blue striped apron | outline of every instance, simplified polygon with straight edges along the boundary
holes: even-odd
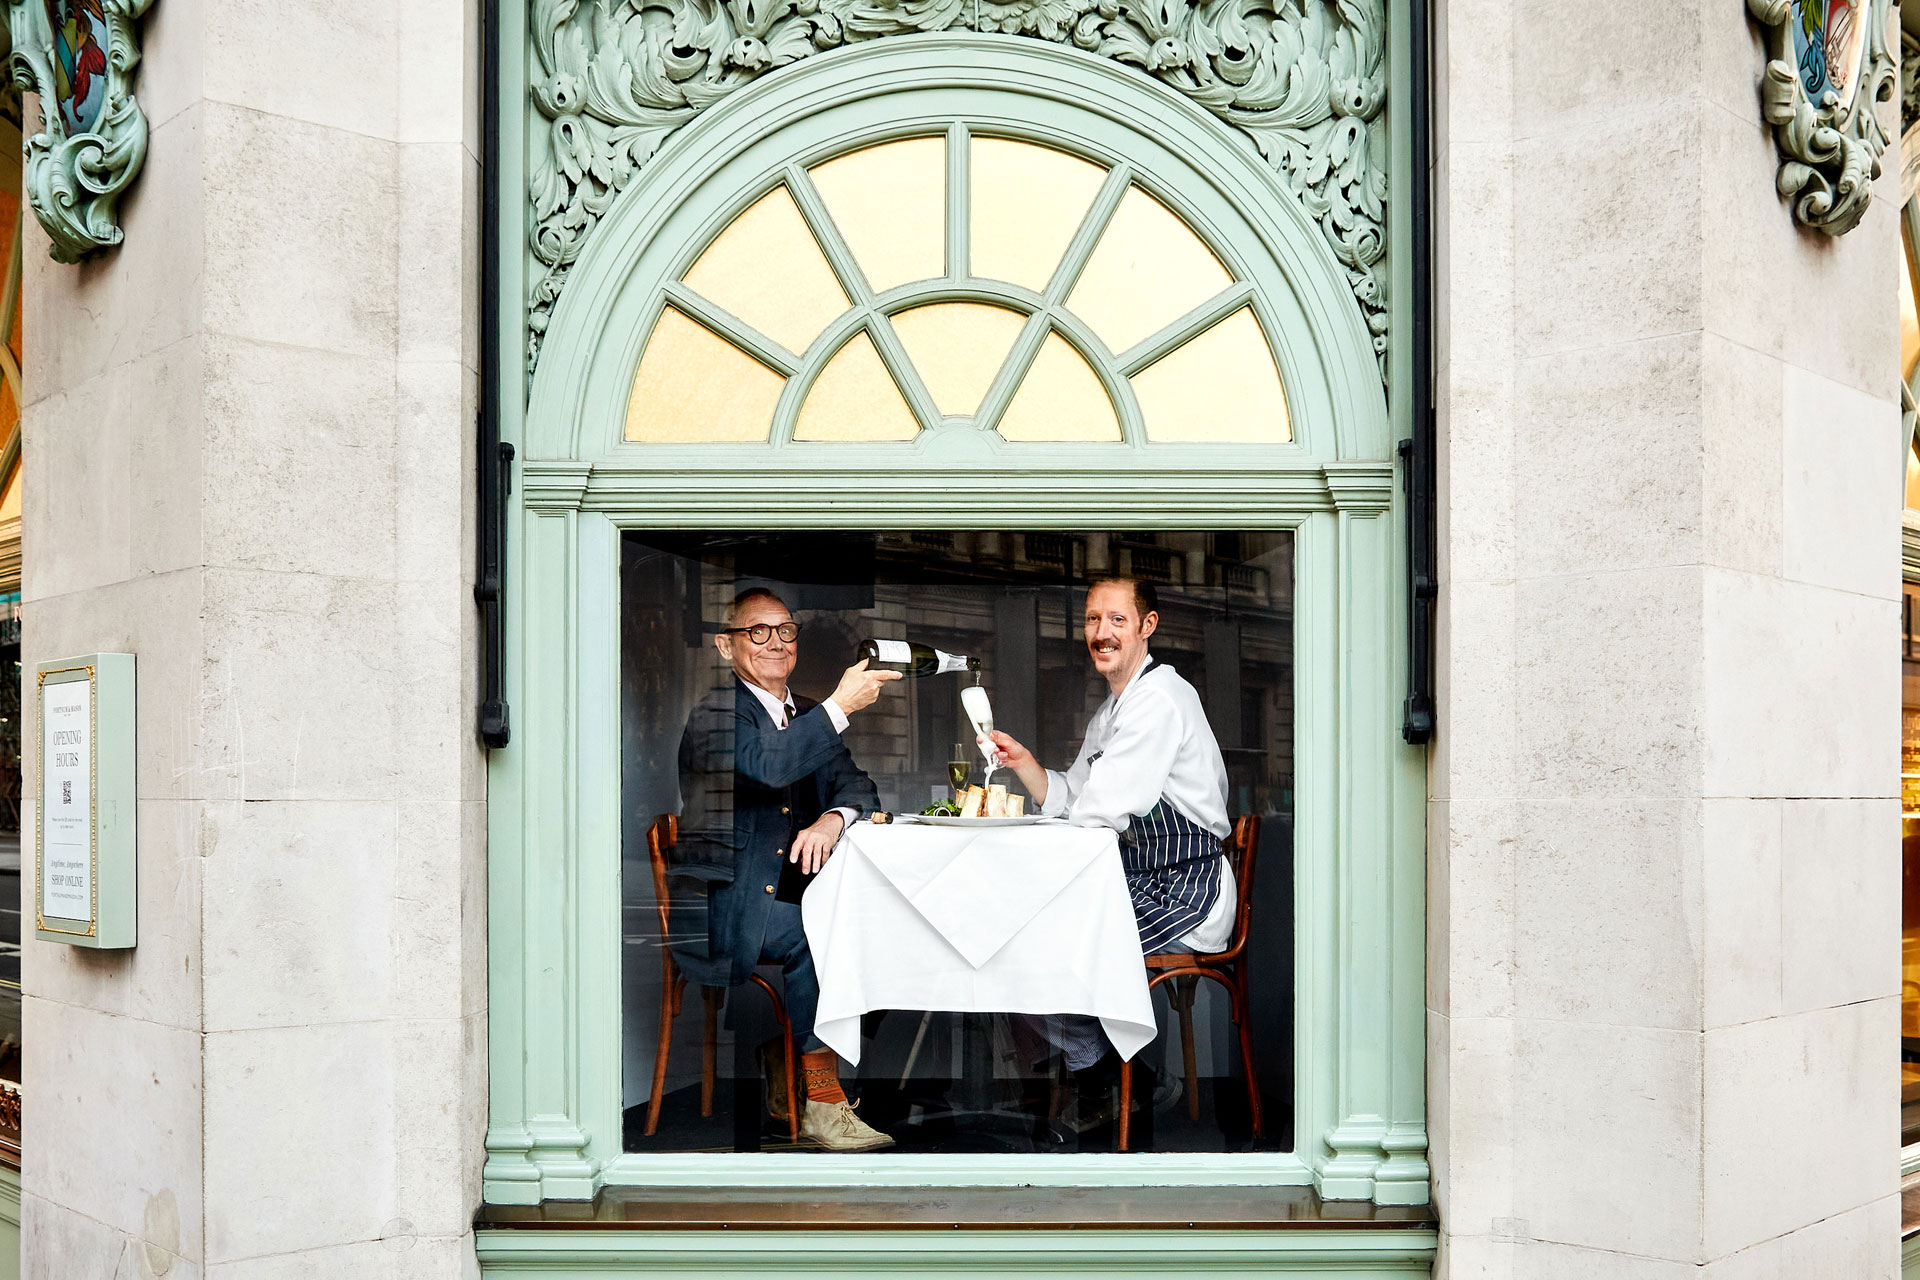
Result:
[[[1212,911],[1222,887],[1220,871],[1222,840],[1162,799],[1147,815],[1133,817],[1120,839],[1122,861],[1135,912],[1143,953],[1154,954],[1199,926]]]

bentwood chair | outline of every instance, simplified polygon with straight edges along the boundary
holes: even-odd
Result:
[[[676,956],[676,948],[686,955],[697,944],[674,939],[670,926],[671,907],[667,879],[666,853],[677,843],[677,816],[664,814],[648,828],[647,841],[661,938],[662,974],[661,1003],[655,1067],[644,1132],[651,1137],[656,1131],[664,1092],[673,1021],[679,1012],[688,978]],[[755,972],[748,979],[766,993],[779,1027],[783,1046],[784,1086],[790,1139],[797,1142],[799,1133],[799,1113],[796,1103],[796,1055],[792,1027],[780,993],[763,977]],[[712,1116],[716,1066],[718,1016],[726,987],[700,982],[705,1012],[701,1113],[704,1118]],[[704,938],[697,945],[704,948]]]
[[[1250,931],[1253,880],[1262,818],[1250,815],[1239,818],[1222,848],[1236,880],[1237,904],[1234,928],[1226,948],[1214,954],[1164,953],[1145,956],[1145,964],[1150,973],[1149,990],[1170,982],[1169,1003],[1179,1018],[1183,1049],[1184,1081],[1190,1119],[1199,1120],[1193,1005],[1200,978],[1218,982],[1229,994],[1231,1019],[1238,1031],[1253,1137],[1263,1137],[1263,1112],[1250,1035],[1250,987],[1246,950]],[[1121,1062],[1118,1146],[1121,1151],[1129,1150],[1132,1092],[1131,1062]]]

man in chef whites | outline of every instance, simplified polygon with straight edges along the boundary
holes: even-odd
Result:
[[[1003,764],[1015,771],[1042,812],[1081,825],[1112,827],[1117,833],[1144,954],[1223,950],[1232,932],[1237,894],[1221,845],[1232,829],[1227,809],[1228,779],[1223,757],[1194,688],[1171,667],[1154,661],[1147,645],[1159,622],[1154,586],[1133,578],[1096,578],[1086,596],[1084,636],[1094,668],[1108,681],[1110,694],[1090,721],[1084,743],[1072,767],[1064,773],[1043,768],[1028,749],[1002,731],[990,735]],[[1070,1070],[1088,1069],[1105,1056],[1106,1042],[1096,1018],[1062,1017],[1058,1041]]]

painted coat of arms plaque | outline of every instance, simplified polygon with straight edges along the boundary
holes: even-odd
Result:
[[[109,37],[101,0],[44,0],[51,32],[54,98],[64,127],[70,135],[90,132],[99,115],[105,97],[107,61],[105,51]]]
[[[120,242],[124,236],[115,219],[118,201],[143,165],[149,126],[132,93],[132,73],[140,58],[135,25],[154,0],[7,0],[12,49],[9,64],[12,81],[19,90],[39,95],[41,129],[28,138],[23,187],[31,207],[51,240],[51,257],[70,263]]]
[[[1864,24],[1860,10],[1864,0],[1794,0],[1791,20],[1795,57],[1803,89],[1814,104],[1824,103],[1829,92],[1834,94],[1837,105],[1848,105],[1859,80]]]
[[[1782,159],[1775,184],[1800,224],[1836,235],[1852,229],[1864,215],[1890,137],[1877,116],[1879,104],[1892,100],[1898,88],[1898,69],[1888,44],[1890,0],[1748,0],[1749,10],[1767,31],[1767,61],[1760,84],[1763,117],[1773,128]]]

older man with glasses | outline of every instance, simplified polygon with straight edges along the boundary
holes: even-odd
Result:
[[[858,1119],[839,1082],[837,1056],[812,1033],[819,989],[799,910],[800,891],[833,851],[845,826],[879,804],[874,782],[856,765],[841,738],[851,716],[874,703],[883,684],[900,678],[899,672],[869,672],[864,661],[846,670],[833,694],[819,705],[794,695],[787,684],[797,662],[800,627],[777,594],[752,588],[736,597],[714,644],[736,676],[732,686],[702,700],[691,717],[679,751],[683,809],[675,869],[709,882],[707,974],[695,976],[739,986],[761,962],[783,966],[786,1005],[801,1058],[805,1094],[800,1134],[829,1151],[862,1151],[890,1145],[892,1140]],[[784,1091],[769,1089],[769,1106],[777,1120],[786,1120]],[[777,1049],[767,1064],[769,1082],[778,1078]]]

